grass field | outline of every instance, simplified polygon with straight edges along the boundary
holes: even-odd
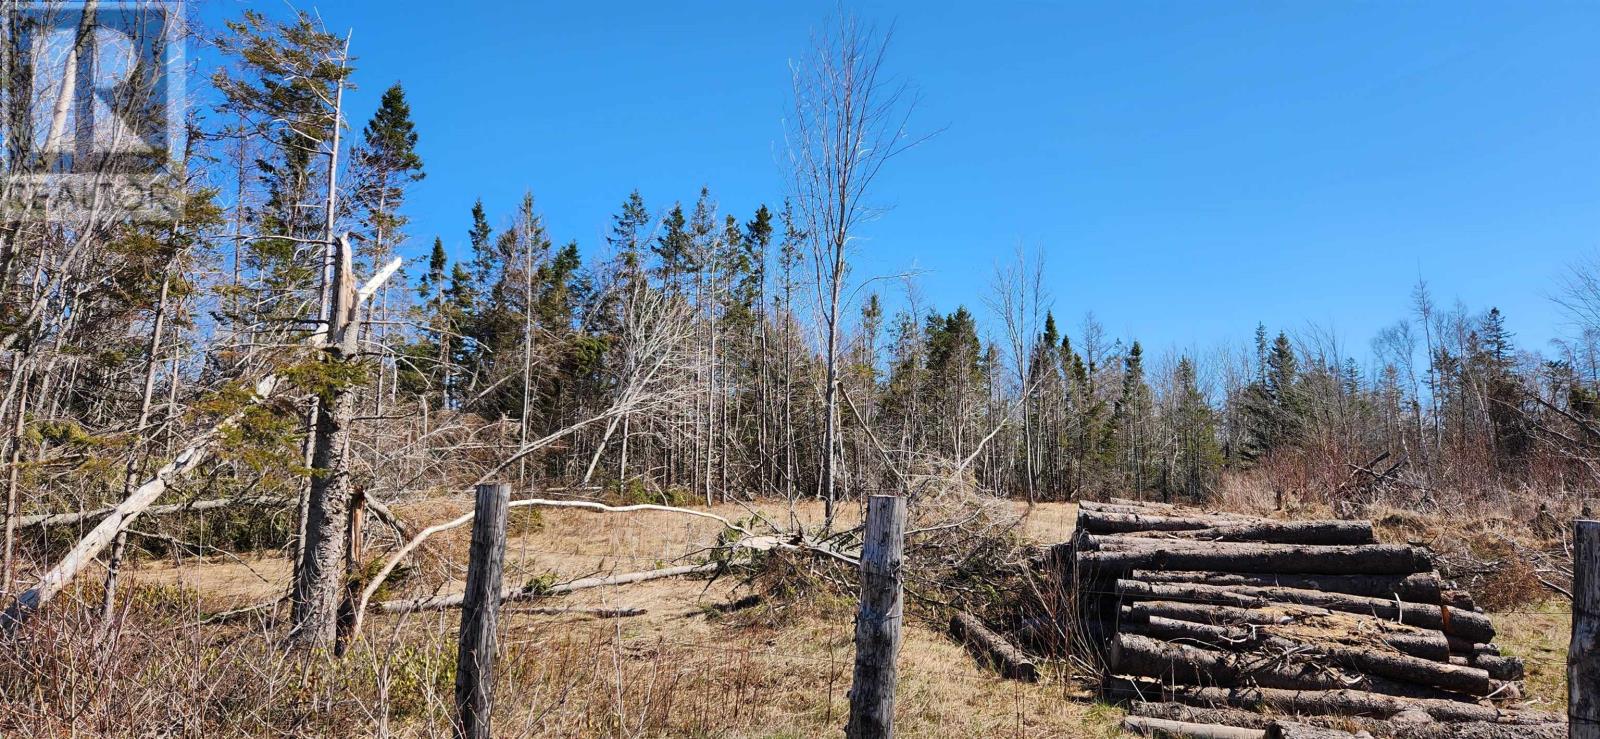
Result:
[[[618,619],[533,614],[513,604],[503,618],[497,726],[508,735],[575,736],[740,736],[803,737],[836,733],[844,723],[852,662],[853,605],[848,597],[822,594],[797,605],[760,604],[738,611],[724,607],[751,593],[742,582],[724,580],[674,579],[584,591],[538,605],[646,609],[645,615]],[[1094,703],[1058,673],[1035,685],[998,679],[943,634],[941,625],[907,620],[895,706],[902,736],[977,737],[1116,737],[1117,710]],[[653,569],[692,557],[714,542],[720,526],[715,521],[669,513],[600,514],[581,510],[513,511],[506,575],[507,584]],[[361,699],[374,721],[398,735],[434,736],[447,718],[458,611],[441,611],[398,616],[375,616],[352,661],[368,665],[379,690]],[[269,599],[287,585],[287,562],[268,558],[143,563],[136,577],[147,585],[201,592],[206,610],[220,610]],[[1564,709],[1564,662],[1568,625],[1564,602],[1495,615],[1506,651],[1529,660],[1528,699],[1547,711]],[[439,592],[461,588],[468,529],[443,533],[418,564],[416,578]],[[1040,504],[1024,517],[1022,535],[1039,543],[1053,543],[1068,537],[1076,511],[1072,504]],[[421,524],[444,520],[465,510],[466,500],[433,500],[396,509],[406,520]],[[789,510],[768,504],[753,510],[727,504],[714,510],[731,518],[787,518]],[[793,512],[801,520],[817,520],[821,507],[806,503]],[[846,509],[843,518],[859,517],[859,509]]]

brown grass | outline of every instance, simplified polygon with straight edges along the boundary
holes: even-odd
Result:
[[[277,647],[284,627],[273,619],[196,626],[202,614],[271,599],[281,593],[290,569],[280,556],[146,562],[136,566],[119,630],[96,646],[98,586],[86,583],[28,628],[28,639],[0,663],[0,735],[193,736],[448,736],[458,611],[373,617],[366,639],[341,661],[324,655],[286,655]],[[646,608],[642,617],[609,620],[509,611],[503,616],[495,719],[499,736],[595,737],[606,736],[804,737],[837,734],[845,722],[853,655],[853,613],[847,598],[822,594],[778,609],[769,603],[729,613],[724,607],[753,591],[732,577],[715,580],[662,580],[619,588],[582,591],[541,605]],[[897,727],[902,736],[1114,737],[1117,711],[1085,701],[1056,675],[1035,686],[999,679],[943,634],[941,624],[911,620],[906,624],[896,701]],[[542,577],[565,580],[588,575],[648,569],[703,555],[720,527],[713,521],[666,513],[616,515],[544,509],[537,520],[514,525],[508,549],[507,583]],[[402,588],[409,594],[460,589],[468,530],[462,528],[437,537]],[[1035,507],[1022,528],[1028,538],[1055,542],[1071,531],[1073,505],[1046,504]],[[445,520],[465,510],[469,502],[447,497],[399,507],[396,512],[417,525]],[[761,505],[757,512],[779,522],[789,515],[786,505]],[[803,521],[819,520],[821,507],[807,502],[794,512]],[[716,512],[736,519],[752,516],[741,506],[724,505]],[[859,518],[859,508],[847,505],[840,515],[846,525]]]

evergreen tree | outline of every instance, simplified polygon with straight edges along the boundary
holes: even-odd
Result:
[[[1173,459],[1164,472],[1163,489],[1169,499],[1174,494],[1196,501],[1204,499],[1212,488],[1221,469],[1222,457],[1217,440],[1215,413],[1199,389],[1193,362],[1185,355],[1179,361],[1174,371],[1171,390],[1175,396],[1170,423],[1174,440]]]
[[[383,93],[379,108],[364,129],[361,142],[352,153],[356,184],[353,200],[371,240],[371,253],[375,264],[381,264],[395,245],[404,239],[400,231],[407,221],[399,212],[405,198],[405,186],[424,179],[423,163],[415,149],[418,138],[401,85],[396,83]]]
[[[1154,483],[1150,449],[1152,442],[1152,393],[1144,375],[1142,346],[1135,340],[1124,357],[1121,391],[1113,410],[1112,424],[1118,454],[1122,461],[1125,479],[1135,493],[1141,494]]]

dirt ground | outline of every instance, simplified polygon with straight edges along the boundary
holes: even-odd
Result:
[[[848,602],[795,614],[756,608],[730,613],[718,608],[748,594],[733,580],[668,579],[621,587],[586,590],[538,605],[645,609],[644,615],[619,619],[531,614],[512,604],[501,622],[505,660],[525,711],[502,725],[510,734],[552,736],[661,735],[800,737],[835,733],[843,724],[851,669],[853,623]],[[939,625],[909,621],[904,634],[896,706],[897,724],[904,736],[1116,737],[1117,710],[1089,702],[1056,676],[1032,685],[998,679],[943,634]],[[637,571],[693,561],[715,542],[720,526],[716,521],[664,512],[612,514],[576,510],[524,508],[512,512],[506,570],[507,585]],[[290,571],[282,557],[141,563],[136,577],[147,584],[184,585],[203,594],[209,608],[219,610],[258,603],[284,591]],[[1568,625],[1563,604],[1495,615],[1506,651],[1529,660],[1529,699],[1546,710],[1564,709],[1564,662]],[[374,642],[422,642],[447,655],[458,615],[447,611],[372,619]],[[417,566],[432,573],[436,593],[460,590],[469,530],[462,528],[439,536]],[[1045,503],[1025,512],[1021,536],[1042,544],[1067,538],[1077,513],[1073,504]],[[396,507],[401,517],[418,526],[450,519],[469,507],[469,500],[438,500]],[[713,510],[728,518],[785,520],[792,512],[780,505],[764,504],[753,509],[729,504]],[[792,513],[801,520],[819,520],[821,506],[807,502]],[[847,522],[859,520],[860,509],[851,505],[840,514]]]

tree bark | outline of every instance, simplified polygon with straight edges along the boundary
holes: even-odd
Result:
[[[1159,531],[1134,531],[1123,534],[1130,537],[1175,540],[1278,543],[1312,545],[1361,545],[1377,543],[1370,521],[1314,520],[1309,521],[1267,521],[1232,523],[1221,520],[1208,528]]]
[[[353,492],[346,461],[356,397],[342,380],[348,364],[358,359],[357,301],[349,242],[340,238],[337,268],[334,275],[334,310],[330,317],[323,359],[333,376],[327,380],[314,430],[310,488],[307,501],[304,539],[295,576],[288,643],[296,647],[335,648],[339,608],[343,592],[350,503]]]
[[[1560,722],[1558,716],[1547,712],[1512,710],[1457,701],[1389,696],[1358,690],[1299,691],[1265,688],[1209,688],[1160,686],[1155,684],[1114,679],[1107,684],[1107,692],[1114,697],[1144,700],[1159,696],[1165,701],[1206,707],[1223,706],[1261,711],[1266,710],[1289,714],[1355,716],[1387,720],[1405,711],[1416,711],[1442,722],[1485,722],[1501,724],[1534,725]]]
[[[1565,723],[1504,724],[1485,722],[1434,722],[1428,715],[1398,715],[1390,721],[1352,716],[1327,717],[1321,716],[1298,716],[1293,720],[1314,725],[1328,724],[1337,727],[1347,727],[1367,731],[1378,737],[1393,739],[1566,739],[1567,727]],[[1222,724],[1240,727],[1265,729],[1274,721],[1274,717],[1234,708],[1195,707],[1179,703],[1135,701],[1129,703],[1128,712],[1131,716],[1155,718],[1187,723]]]
[[[1490,676],[1485,670],[1439,662],[1403,654],[1395,654],[1372,648],[1288,638],[1272,634],[1270,630],[1214,626],[1158,617],[1149,619],[1144,628],[1145,634],[1159,639],[1201,644],[1211,648],[1232,651],[1266,650],[1278,655],[1304,655],[1309,659],[1333,664],[1372,675],[1478,696],[1488,695],[1492,690]]]
[[[1293,624],[1306,619],[1329,616],[1331,612],[1324,609],[1308,607],[1292,607],[1292,615],[1277,611],[1248,609],[1187,603],[1155,602],[1138,602],[1125,607],[1125,614],[1136,622],[1146,622],[1157,617],[1206,624],[1272,626]],[[1438,662],[1447,661],[1450,652],[1448,642],[1442,633],[1412,628],[1371,618],[1371,623],[1378,627],[1377,638],[1404,654]]]
[[[1122,725],[1124,730],[1134,735],[1172,739],[1262,739],[1265,735],[1265,731],[1261,729],[1242,728],[1217,724],[1204,724],[1145,717],[1130,716],[1124,718]]]
[[[977,617],[965,612],[958,612],[951,618],[949,629],[953,635],[980,658],[996,667],[1004,677],[1035,683],[1038,679],[1038,669],[1031,658],[1004,638],[986,627]]]
[[[1373,616],[1421,628],[1441,631],[1448,635],[1485,642],[1492,640],[1495,632],[1491,621],[1482,614],[1423,604],[1407,604],[1385,599],[1289,588],[1242,586],[1214,586],[1191,584],[1155,584],[1134,580],[1117,580],[1116,592],[1125,598],[1200,603],[1212,603],[1245,608],[1263,608],[1276,603],[1312,606],[1329,610]]]
[[[1402,601],[1438,605],[1442,600],[1442,584],[1437,574],[1430,572],[1400,576],[1390,575],[1312,575],[1139,570],[1129,574],[1129,579],[1164,584],[1188,583],[1201,585],[1275,587],[1318,590],[1352,595],[1390,599],[1398,596]]]
[[[1205,570],[1253,573],[1289,572],[1307,574],[1408,574],[1431,571],[1431,561],[1423,550],[1397,545],[1335,546],[1305,546],[1278,544],[1175,542],[1084,536],[1079,544],[1078,567],[1080,572],[1108,575],[1140,569]]]

